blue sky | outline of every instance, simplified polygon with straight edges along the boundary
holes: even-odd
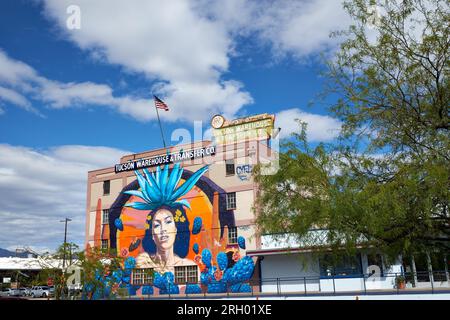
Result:
[[[340,123],[327,115],[326,106],[315,104],[312,108],[307,105],[322,89],[320,55],[331,56],[339,43],[328,36],[331,31],[347,27],[349,21],[338,0],[230,1],[195,0],[189,1],[119,1],[11,0],[0,2],[0,192],[4,195],[0,199],[0,247],[13,249],[18,246],[31,246],[38,249],[53,248],[62,240],[63,224],[54,223],[66,215],[74,219],[70,228],[70,239],[82,245],[84,236],[85,195],[87,170],[113,165],[125,152],[138,152],[162,146],[151,95],[154,91],[169,104],[170,112],[161,112],[166,138],[177,128],[193,129],[193,121],[203,121],[205,129],[212,115],[221,113],[230,118],[266,112],[277,115],[277,123],[285,137],[295,129],[294,118],[300,118],[308,122],[311,143],[333,141]],[[66,10],[73,3],[80,8],[80,29],[69,29],[66,23],[70,15]]]

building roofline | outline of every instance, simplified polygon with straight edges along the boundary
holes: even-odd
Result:
[[[201,141],[196,141],[189,143],[183,144],[181,145],[169,146],[165,148],[158,148],[130,154],[126,154],[121,157],[120,158],[118,164],[129,160],[123,160],[128,157],[129,157],[133,159],[133,160],[141,158],[146,158],[150,157],[154,155],[159,155],[166,152],[166,149],[172,150],[181,149],[188,146],[190,147],[192,146],[196,146],[200,145],[209,144],[213,141],[210,140],[199,140]],[[114,169],[114,166],[110,166],[108,167],[98,169],[90,170],[89,169],[88,173]]]
[[[282,248],[278,249],[265,249],[251,250],[247,250],[246,255],[251,256],[275,255],[287,253],[305,253],[314,251],[314,249],[310,248]]]
[[[253,250],[247,250],[246,254],[249,256],[275,255],[289,253],[307,253],[324,251],[331,252],[333,251],[333,248],[328,246],[313,246],[309,247],[305,247],[285,248],[259,249]],[[368,246],[358,245],[357,244],[356,249],[362,249],[367,247]]]
[[[132,160],[143,159],[152,157],[160,155],[166,153],[167,148],[171,153],[181,149],[189,148],[189,149],[201,147],[210,145],[212,142],[212,140],[201,140],[194,142],[172,146],[165,148],[159,148],[145,151],[137,153],[127,154],[121,157],[118,163],[123,163]],[[229,151],[228,147],[231,145],[244,145],[250,141],[257,141],[259,148],[264,147],[262,148],[270,149],[270,153],[275,153],[276,151],[271,149],[269,146],[263,144],[261,140],[250,140],[248,141],[241,141],[236,143],[226,144],[221,144],[217,145],[218,150],[224,150]],[[109,173],[115,170],[115,166],[108,166],[110,167],[101,168],[88,171],[88,175],[96,174]]]
[[[141,158],[146,158],[154,155],[158,155],[166,152],[167,149],[171,150],[178,149],[183,149],[188,146],[193,147],[201,145],[209,144],[213,141],[209,140],[199,140],[201,141],[196,141],[189,143],[183,144],[181,145],[169,146],[165,148],[159,148],[145,151],[137,153],[129,154],[125,155],[120,158],[120,162],[122,162],[125,158],[130,157],[134,158],[133,159],[133,160]]]

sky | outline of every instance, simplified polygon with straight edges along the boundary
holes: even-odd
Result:
[[[5,0],[0,3],[0,247],[12,250],[25,246],[39,251],[52,250],[63,241],[65,224],[58,222],[69,216],[68,240],[82,246],[84,239],[87,171],[114,165],[122,155],[163,147],[151,94],[156,94],[169,105],[170,111],[160,113],[165,135],[172,145],[179,141],[170,134],[181,127],[193,132],[194,122],[207,129],[212,116],[219,113],[229,119],[262,113],[276,114],[276,127],[281,127],[281,137],[285,138],[298,127],[294,120],[298,118],[308,123],[308,138],[311,143],[334,141],[339,131],[340,122],[329,115],[326,104],[314,102],[323,89],[323,59],[330,58],[338,47],[340,39],[329,38],[330,32],[345,29],[351,22],[341,6],[341,0],[281,0],[277,1],[211,0],[131,0],[127,1],[105,0]]]

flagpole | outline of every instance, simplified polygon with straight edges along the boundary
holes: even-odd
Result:
[[[155,104],[155,107],[156,111],[159,124],[162,138],[164,147],[166,150],[166,145],[164,136],[161,123],[159,115],[158,109]]]

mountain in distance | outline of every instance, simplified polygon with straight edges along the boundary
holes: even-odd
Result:
[[[0,257],[14,257],[27,258],[29,254],[33,254],[30,252],[23,252],[17,253],[13,251],[11,251],[4,249],[0,248]]]

